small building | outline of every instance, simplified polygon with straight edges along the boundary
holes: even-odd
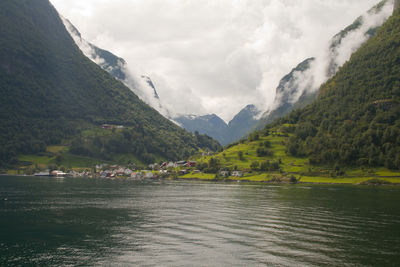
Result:
[[[187,164],[188,167],[195,167],[197,163],[196,161],[188,161]]]
[[[50,172],[49,171],[45,171],[43,172],[39,172],[34,174],[34,176],[50,176]]]
[[[121,176],[125,174],[125,169],[123,168],[119,168],[116,172],[117,175]]]
[[[137,179],[139,180],[144,178],[144,173],[140,172],[134,172],[131,174],[131,178],[133,179]]]
[[[107,178],[115,178],[116,174],[113,172],[108,172],[107,174]]]
[[[168,168],[175,168],[177,166],[174,162],[170,162],[165,166]]]
[[[103,124],[102,127],[104,129],[111,129],[114,127],[111,125],[107,124]]]
[[[55,170],[51,172],[50,175],[51,176],[57,177],[61,177],[66,176],[66,173],[61,171]]]
[[[134,172],[130,169],[125,169],[124,174],[128,176],[129,176]]]
[[[151,172],[149,172],[145,174],[145,178],[148,179],[153,179],[154,178],[154,174]]]
[[[176,166],[180,167],[185,165],[187,162],[185,161],[178,161],[177,163],[176,161]]]
[[[150,164],[148,167],[152,170],[159,170],[160,169],[160,165],[157,163],[153,163],[155,164]]]
[[[220,175],[224,177],[229,177],[230,176],[230,172],[228,171],[222,171],[221,170]]]
[[[233,171],[231,175],[234,177],[243,177],[243,175],[244,175],[242,171]]]

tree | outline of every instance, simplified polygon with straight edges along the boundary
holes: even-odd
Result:
[[[55,160],[56,165],[59,166],[61,165],[63,159],[61,155],[59,154],[57,154]]]
[[[252,168],[250,169],[257,170],[258,169],[260,165],[258,161],[253,161],[250,166]]]

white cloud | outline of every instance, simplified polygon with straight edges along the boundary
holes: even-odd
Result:
[[[374,5],[379,0],[339,0],[333,1],[317,0],[133,0],[51,0],[60,13],[69,19],[80,31],[85,39],[124,58],[136,70],[151,77],[156,86],[163,103],[177,113],[215,113],[228,121],[242,108],[248,104],[254,103],[266,109],[272,104],[279,80],[300,62],[309,57],[320,53],[333,35],[351,23],[357,17]]]

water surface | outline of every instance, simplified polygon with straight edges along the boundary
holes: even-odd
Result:
[[[400,264],[400,187],[369,187],[322,185],[287,185],[281,186],[191,182],[137,182],[82,179],[66,179],[23,177],[0,177],[0,265],[44,265],[63,266],[67,265],[144,266],[369,266],[395,266]]]

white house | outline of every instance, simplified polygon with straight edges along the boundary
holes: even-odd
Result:
[[[133,172],[133,171],[129,169],[125,169],[124,174],[128,176],[130,176]]]
[[[151,179],[154,178],[154,174],[151,172],[149,172],[145,174],[145,178],[147,179]]]
[[[243,172],[241,171],[233,171],[231,175],[234,177],[243,177]]]
[[[144,178],[144,174],[141,172],[135,172],[131,173],[131,178],[134,179],[142,179]]]

